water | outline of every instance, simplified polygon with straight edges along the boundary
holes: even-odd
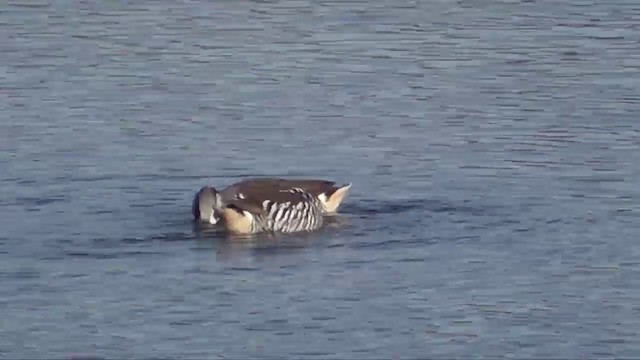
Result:
[[[640,5],[634,1],[369,1],[45,2],[3,1],[0,12],[0,356],[7,358],[309,358],[401,358],[504,357],[525,358],[638,357],[640,353],[640,247],[639,243],[640,107]],[[336,225],[315,234],[238,243],[210,229],[194,227],[190,218],[190,197],[203,184],[225,185],[251,175],[320,177],[354,184]]]

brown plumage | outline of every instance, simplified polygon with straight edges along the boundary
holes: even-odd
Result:
[[[320,199],[323,203],[329,203],[333,196],[334,199],[330,207],[324,210],[330,213],[336,211],[349,189],[351,184],[344,186],[337,186],[335,182],[323,180],[303,179],[262,178],[261,178],[250,178],[231,185],[220,192],[223,201],[227,201],[238,198],[239,194],[243,195],[247,198],[257,198],[268,199],[273,196],[278,196],[279,191],[295,188],[299,188],[313,196]]]
[[[335,182],[323,180],[303,179],[259,178],[250,178],[233,184],[219,192],[212,187],[205,186],[194,196],[193,207],[194,218],[215,223],[221,218],[237,219],[239,214],[245,216],[244,211],[258,218],[269,215],[274,206],[282,207],[282,212],[290,212],[286,208],[291,208],[290,217],[296,214],[314,219],[304,226],[288,226],[292,228],[311,227],[318,221],[314,215],[316,211],[325,214],[336,212],[349,191],[351,184],[339,186]],[[282,227],[281,220],[275,216],[273,224],[257,224],[263,227]],[[306,215],[302,215],[298,212],[310,212]],[[237,213],[229,213],[228,210],[235,210]],[[225,211],[228,216],[223,216]]]

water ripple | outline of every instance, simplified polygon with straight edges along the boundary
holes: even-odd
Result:
[[[636,1],[392,2],[282,0],[242,2],[78,2],[69,8],[58,2],[5,2],[0,5],[0,99],[0,267],[3,326],[0,330],[0,353],[11,358],[343,358],[487,357],[546,358],[637,357],[639,265],[638,226],[640,161],[638,9]],[[326,228],[314,234],[231,239],[216,228],[192,224],[189,205],[194,191],[206,183],[220,187],[247,176],[322,177],[355,184],[339,216],[328,218]]]

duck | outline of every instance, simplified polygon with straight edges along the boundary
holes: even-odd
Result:
[[[333,181],[310,179],[249,178],[230,185],[220,191],[211,186],[204,186],[195,194],[192,205],[192,212],[195,220],[215,224],[222,221],[226,229],[231,232],[244,234],[270,231],[275,232],[282,232],[313,231],[322,226],[324,215],[336,213],[353,184],[339,185]]]

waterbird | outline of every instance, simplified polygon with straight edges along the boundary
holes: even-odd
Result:
[[[351,188],[351,183],[340,186],[331,181],[310,179],[254,178],[249,178],[233,184],[220,191],[211,186],[203,186],[194,196],[192,207],[193,216],[198,221],[216,224],[222,220],[224,228],[232,233],[245,234],[252,234],[262,232],[281,232],[314,231],[323,225],[323,215],[335,213]]]

